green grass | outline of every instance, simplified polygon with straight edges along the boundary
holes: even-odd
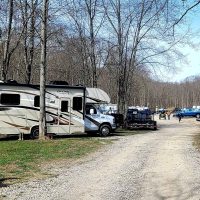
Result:
[[[45,166],[53,162],[54,163],[65,160],[68,161],[78,159],[98,149],[104,145],[109,144],[118,139],[119,138],[113,137],[104,138],[94,137],[83,137],[79,137],[65,138],[50,140],[43,141],[35,140],[26,140],[22,141],[12,140],[0,141],[0,186],[3,179],[4,180],[8,180],[9,183],[17,182],[32,177],[44,177],[52,175],[48,171],[40,170],[41,166]],[[120,129],[113,135],[120,136],[128,136],[138,134],[143,134],[149,132],[146,130],[131,130],[133,131]]]
[[[35,140],[15,141],[0,141],[0,179],[5,178],[3,179],[12,178],[23,179],[28,176],[28,177],[32,177],[36,174],[40,173],[40,168],[37,166],[39,165],[53,161],[57,161],[65,159],[77,159],[99,148],[103,145],[111,142],[111,140],[103,141],[99,138],[85,137],[87,138],[68,138],[53,140],[39,141]]]
[[[200,152],[200,134],[198,134],[194,136],[193,144]]]

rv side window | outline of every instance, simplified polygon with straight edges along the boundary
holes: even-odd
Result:
[[[34,99],[34,107],[40,107],[40,96],[35,96]]]
[[[61,112],[68,112],[68,101],[61,101]]]
[[[73,100],[73,110],[82,110],[82,97],[74,97]]]
[[[19,105],[20,103],[20,95],[18,94],[8,94],[2,93],[1,96],[0,103],[4,105]]]
[[[92,105],[86,105],[86,114],[90,115],[92,113],[90,113],[92,108],[93,111],[95,112],[92,114],[97,114],[97,112],[96,107],[95,109]]]

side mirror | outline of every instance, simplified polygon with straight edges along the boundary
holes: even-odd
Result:
[[[90,109],[90,115],[94,114],[94,109]]]

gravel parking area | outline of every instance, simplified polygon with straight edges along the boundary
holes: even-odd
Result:
[[[187,200],[189,199],[200,200],[200,154],[192,144],[193,136],[200,133],[200,124],[193,119],[184,119],[179,124],[177,119],[173,118],[170,120],[158,120],[159,127],[159,131],[151,131],[144,134],[131,135],[127,136],[115,136],[111,139],[118,139],[111,144],[104,147],[99,151],[72,165],[65,165],[65,161],[57,165],[53,164],[46,169],[57,176],[43,180],[33,180],[28,182],[0,188],[0,199],[18,200],[106,200],[121,200],[125,199],[136,200]]]

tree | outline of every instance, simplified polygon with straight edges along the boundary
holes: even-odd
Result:
[[[98,72],[97,68],[101,65],[100,53],[101,46],[100,48],[101,43],[99,40],[99,35],[104,19],[104,15],[103,10],[101,4],[101,0],[86,0],[82,1],[66,0],[62,2],[65,6],[63,12],[70,20],[66,21],[68,29],[68,35],[72,35],[77,38],[77,42],[79,42],[79,50],[81,54],[82,64],[82,70],[81,70],[83,78],[83,84],[88,86],[97,87],[98,83]]]
[[[152,70],[164,68],[169,68],[173,67],[173,62],[180,54],[175,48],[177,44],[183,41],[184,37],[181,38],[178,34],[174,35],[170,29],[176,18],[175,13],[177,14],[180,7],[178,4],[164,0],[160,1],[152,0],[144,0],[131,2],[127,0],[123,1],[119,0],[103,0],[108,23],[110,24],[112,37],[109,41],[113,46],[116,51],[115,61],[116,69],[116,75],[118,90],[117,88],[118,107],[118,111],[124,114],[126,109],[126,103],[129,102],[129,94],[132,89],[133,82],[132,81],[137,68],[145,67],[147,69]],[[149,91],[145,89],[146,85],[141,89],[145,92],[142,93],[142,103],[149,104],[145,99],[147,98]]]
[[[43,0],[42,12],[42,16],[41,19],[42,19],[41,26],[41,54],[40,73],[40,111],[39,130],[39,139],[44,139],[46,134],[46,111],[45,106],[46,108],[45,99],[45,93],[46,77],[46,73],[47,55],[47,28],[48,12],[48,8],[49,0]]]
[[[8,20],[8,27],[6,39],[5,44],[3,56],[3,61],[1,71],[1,79],[4,81],[6,81],[7,77],[7,75],[10,59],[11,55],[11,51],[9,51],[11,39],[11,35],[13,19],[14,9],[14,2],[13,0],[9,0],[9,6],[8,4],[9,9]]]
[[[30,4],[28,1],[29,0],[26,0],[23,2],[20,1],[21,6],[22,24],[24,28],[23,37],[24,56],[24,61],[26,72],[26,77],[25,75],[26,80],[25,80],[27,84],[29,84],[31,80],[32,67],[33,63],[35,48],[35,41],[36,35],[35,33],[36,27],[35,27],[37,15],[36,16],[36,12],[38,1],[39,0],[31,0]]]

